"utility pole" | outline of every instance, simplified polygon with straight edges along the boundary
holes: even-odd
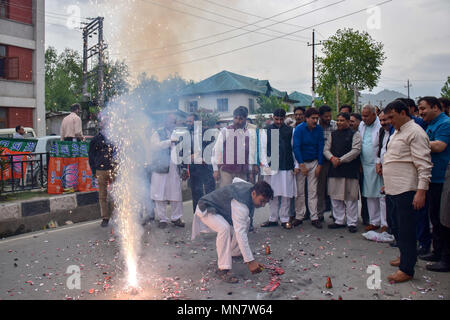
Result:
[[[410,99],[410,87],[412,87],[411,83],[410,85],[410,81],[408,78],[407,82],[407,86],[404,87],[407,88],[408,92],[408,99]]]
[[[89,134],[93,134],[89,131],[93,128],[88,128],[89,116],[89,106],[92,102],[91,94],[88,91],[88,83],[90,78],[96,77],[97,79],[96,105],[101,108],[104,108],[104,51],[107,47],[104,42],[103,35],[103,27],[104,17],[98,17],[96,18],[91,18],[89,23],[84,23],[83,32],[83,78],[82,93],[83,109],[82,116],[83,130]],[[89,62],[97,55],[97,73],[93,69],[89,70]],[[97,35],[98,35],[97,43],[89,48],[89,39]]]
[[[322,45],[322,41],[321,41],[318,43],[315,42],[315,31],[313,28],[312,37],[312,43],[311,45],[308,41],[307,45],[310,46],[312,46],[312,107],[314,107],[315,93],[316,88],[315,85],[315,46],[320,45]]]
[[[97,105],[103,109],[104,105],[104,51],[108,46],[104,43],[103,34],[103,25],[104,17],[98,17],[93,19],[90,23],[85,23],[83,30],[83,101],[86,102],[90,100],[90,96],[88,92],[88,79],[96,75],[97,77],[97,84],[98,88],[97,95]],[[89,60],[95,56],[98,57],[97,75],[87,69]],[[98,39],[96,44],[90,47],[89,46],[89,38],[93,38],[93,35],[98,35]]]

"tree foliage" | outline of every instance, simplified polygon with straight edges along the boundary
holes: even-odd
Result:
[[[281,108],[288,112],[289,108],[289,105],[284,102],[279,98],[275,96],[272,96],[268,97],[264,95],[260,95],[257,99],[257,101],[260,106],[256,111],[256,113],[260,114],[267,113],[272,113],[276,110]]]
[[[367,32],[354,31],[353,29],[340,29],[334,35],[324,42],[323,51],[324,57],[319,57],[317,66],[318,76],[318,94],[323,96],[328,102],[333,94],[336,96],[336,84],[339,82],[342,89],[346,93],[342,97],[352,97],[355,86],[359,90],[372,89],[376,86],[381,74],[381,66],[386,58],[383,49],[383,44],[379,42],[374,41]]]
[[[78,51],[66,48],[60,55],[54,47],[49,47],[45,53],[45,103],[47,111],[64,111],[69,110],[71,105],[82,101],[82,84],[83,80],[82,57]],[[104,65],[104,82],[105,102],[107,102],[113,97],[128,92],[129,88],[128,79],[129,73],[128,68],[125,63],[116,61],[112,62],[106,61]],[[97,77],[93,77],[88,80],[88,91],[91,95],[91,100],[95,101],[98,95],[97,92]],[[99,66],[94,66],[93,73],[97,72]]]
[[[441,97],[449,98],[450,100],[450,76],[448,76],[447,80],[442,89],[441,90]]]

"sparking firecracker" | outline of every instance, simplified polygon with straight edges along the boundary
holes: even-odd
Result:
[[[266,245],[265,252],[266,256],[267,255],[271,254],[270,246],[268,245]]]

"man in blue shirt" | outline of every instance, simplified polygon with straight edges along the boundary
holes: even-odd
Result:
[[[429,210],[430,218],[433,228],[433,252],[419,258],[426,261],[432,261],[437,263],[425,266],[429,271],[450,272],[450,246],[449,242],[450,228],[443,226],[440,222],[440,208],[441,198],[446,171],[450,158],[450,149],[448,145],[450,144],[450,118],[442,111],[442,107],[437,98],[433,97],[424,97],[419,100],[419,111],[421,116],[428,124],[427,133],[430,140],[431,154],[433,165],[431,181],[429,186],[428,195],[430,203]]]
[[[295,170],[297,185],[297,195],[295,207],[296,211],[296,217],[292,224],[294,226],[300,225],[305,217],[306,210],[304,188],[306,180],[308,185],[308,203],[312,225],[319,229],[323,227],[319,220],[317,204],[318,204],[317,189],[318,178],[322,169],[323,161],[324,137],[322,127],[317,125],[319,117],[319,111],[314,108],[309,108],[305,114],[305,122],[296,127],[294,134],[293,148],[295,156],[300,168]]]

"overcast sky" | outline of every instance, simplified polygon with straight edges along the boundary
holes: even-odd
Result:
[[[46,0],[46,46],[54,46],[60,51],[67,47],[82,51],[82,35],[80,30],[71,28],[71,21],[65,15],[71,14],[78,9],[82,18],[101,16],[105,17],[105,39],[109,46],[110,59],[125,60],[130,67],[133,77],[144,71],[161,79],[176,72],[186,79],[199,81],[221,71],[226,70],[250,77],[269,80],[276,89],[290,92],[297,91],[311,94],[312,51],[307,42],[311,42],[312,32],[311,27],[315,25],[317,41],[325,40],[341,28],[351,28],[368,32],[377,41],[383,43],[387,59],[382,67],[381,79],[373,92],[389,89],[407,94],[406,82],[409,78],[411,83],[411,97],[438,95],[450,72],[450,45],[449,0],[393,0],[367,12],[364,8],[384,2],[381,0],[194,0],[100,0],[94,1]],[[362,12],[343,18],[338,18],[357,11]],[[317,54],[321,55],[321,46],[316,46]],[[279,38],[288,32],[292,35]]]

